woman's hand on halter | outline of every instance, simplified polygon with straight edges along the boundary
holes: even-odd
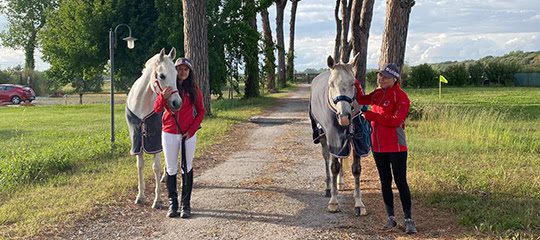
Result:
[[[172,90],[171,87],[165,87],[162,91],[161,93],[164,99],[168,99],[172,94]]]

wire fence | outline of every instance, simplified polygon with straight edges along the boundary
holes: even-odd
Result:
[[[110,104],[111,100],[110,94],[83,94],[81,98],[78,94],[68,95],[67,94],[60,97],[37,97],[31,104],[38,105],[65,105],[88,104]],[[123,104],[126,102],[127,94],[122,93],[114,94],[114,100],[115,104]]]

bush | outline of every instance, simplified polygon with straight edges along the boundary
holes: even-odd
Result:
[[[464,64],[456,64],[448,66],[444,72],[443,70],[443,74],[448,81],[449,86],[450,85],[457,86],[462,86],[466,84],[469,84],[469,75],[466,68],[465,68]]]
[[[478,61],[469,65],[467,70],[470,77],[469,82],[470,83],[474,85],[482,85],[484,81],[484,71],[485,65]]]
[[[409,76],[408,77],[408,82],[407,80],[408,86],[419,88],[432,87],[433,87],[437,86],[436,75],[435,71],[433,70],[431,66],[426,63],[419,65],[411,68],[411,72]]]
[[[519,71],[519,66],[512,62],[505,63],[498,61],[494,61],[489,62],[485,68],[486,76],[489,79],[490,83],[494,83],[502,85],[512,85],[515,80],[514,74]]]

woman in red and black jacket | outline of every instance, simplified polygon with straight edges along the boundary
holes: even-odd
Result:
[[[408,96],[401,88],[399,82],[400,76],[399,69],[394,63],[390,63],[384,65],[377,73],[378,88],[369,94],[364,96],[357,94],[357,100],[360,105],[372,105],[372,111],[367,111],[363,113],[366,119],[371,121],[372,129],[372,148],[373,154],[379,174],[381,185],[381,189],[388,217],[387,223],[383,226],[386,230],[396,226],[394,211],[393,195],[391,186],[392,182],[392,173],[399,192],[404,213],[406,233],[411,234],[416,233],[416,227],[414,222],[411,217],[411,209],[412,204],[410,191],[406,177],[407,147],[405,135],[405,121],[409,112],[410,102]]]
[[[176,60],[175,65],[178,73],[177,78],[177,84],[182,103],[181,108],[172,114],[167,104],[167,99],[172,93],[171,88],[166,88],[158,95],[154,105],[154,111],[159,113],[166,109],[162,119],[162,143],[166,164],[168,197],[170,206],[167,215],[169,217],[176,217],[189,218],[191,214],[190,202],[193,183],[193,173],[192,169],[196,143],[196,133],[199,128],[205,114],[202,93],[200,89],[194,81],[192,63],[186,58],[180,58]],[[177,182],[176,178],[178,170],[178,162],[179,152],[181,153],[182,163],[182,179],[181,212],[178,214],[178,205]]]

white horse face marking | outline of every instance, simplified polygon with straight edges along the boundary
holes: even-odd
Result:
[[[181,106],[182,100],[179,94],[176,82],[177,76],[177,72],[173,61],[177,52],[174,47],[169,54],[165,55],[164,49],[162,49],[158,57],[154,66],[153,73],[154,82],[152,84],[152,88],[154,92],[159,93],[166,87],[170,87],[174,92],[168,99],[168,104],[169,108],[173,111],[177,111]]]
[[[352,112],[351,105],[353,100],[355,102],[355,95],[356,91],[355,86],[355,78],[352,71],[352,64],[341,64],[343,63],[334,64],[334,61],[330,55],[328,61],[328,65],[331,70],[330,76],[328,81],[329,91],[329,99],[331,104],[337,112],[338,121],[341,126],[348,126],[350,123]]]

